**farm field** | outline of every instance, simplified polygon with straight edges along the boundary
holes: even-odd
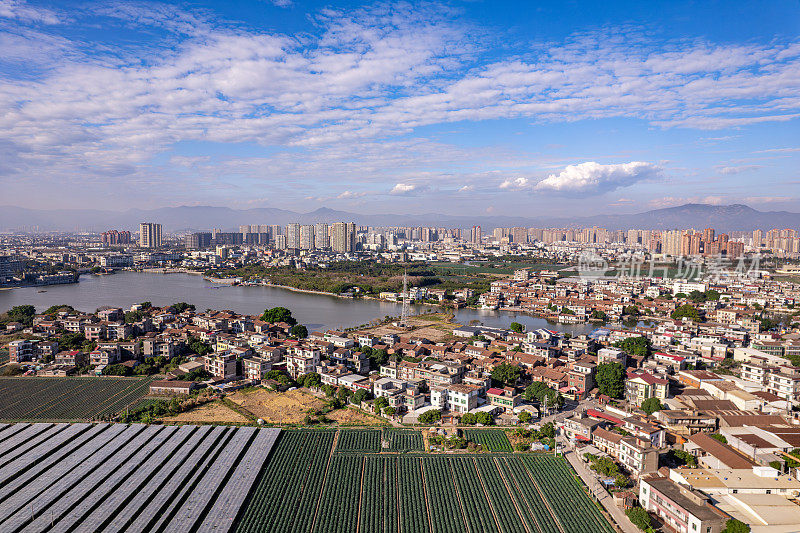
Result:
[[[0,457],[0,531],[229,531],[268,456],[280,430],[214,426],[172,426],[133,424],[78,424],[20,423],[0,426],[0,446],[9,451]]]
[[[549,455],[473,454],[456,456],[417,454],[338,453],[343,445],[350,450],[372,448],[375,437],[366,434],[371,430],[342,430],[338,432],[319,430],[285,430],[281,434],[258,482],[237,522],[236,532],[391,533],[613,533],[612,526],[588,496],[564,460]]]
[[[382,434],[381,430],[375,429],[342,429],[339,433],[336,449],[337,452],[381,452],[381,444]]]
[[[484,450],[492,452],[512,452],[512,447],[510,442],[504,431],[500,430],[467,429],[464,433],[467,439],[481,445]]]
[[[9,421],[80,421],[111,418],[149,393],[149,385],[153,378],[135,378],[89,377],[85,378],[29,377],[0,377],[0,420]]]
[[[423,439],[421,433],[416,430],[410,430],[387,428],[384,432],[383,438],[389,442],[388,451],[395,452],[400,452],[423,451],[424,447]]]

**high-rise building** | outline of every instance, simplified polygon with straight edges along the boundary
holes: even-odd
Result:
[[[303,250],[311,250],[315,248],[315,237],[314,226],[310,225],[303,225],[300,227],[299,248]]]
[[[317,249],[326,249],[330,247],[329,227],[327,223],[317,223],[314,227],[314,247]]]
[[[482,241],[482,235],[481,226],[473,226],[471,229],[470,238],[470,242],[476,244],[480,244]]]
[[[515,227],[510,229],[510,235],[512,239],[512,242],[520,244],[527,244],[528,240],[528,235],[527,228],[519,227]]]
[[[129,231],[121,230],[122,231],[114,230],[110,230],[102,233],[102,242],[105,246],[121,244],[131,244],[131,234]]]
[[[279,234],[275,236],[274,241],[275,248],[279,250],[283,250],[287,248],[287,239],[285,235]]]
[[[291,223],[286,225],[286,241],[288,249],[295,249],[300,248],[300,224],[296,223]]]
[[[146,248],[159,248],[162,244],[162,225],[157,223],[149,223],[145,222],[140,224],[140,229],[139,246]]]
[[[661,253],[673,256],[678,256],[682,254],[682,240],[683,232],[678,230],[666,231],[662,233],[662,240]]]
[[[332,225],[332,247],[335,252],[340,253],[347,253],[355,251],[355,245],[356,229],[354,223],[337,222]]]
[[[209,232],[200,232],[186,235],[185,240],[185,248],[188,250],[198,250],[210,247],[212,239],[212,234]]]

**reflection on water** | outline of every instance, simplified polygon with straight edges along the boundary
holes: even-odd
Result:
[[[0,291],[0,312],[17,305],[31,304],[39,311],[58,304],[67,304],[83,311],[91,312],[102,306],[127,306],[144,301],[149,301],[158,306],[184,301],[193,304],[201,311],[206,309],[227,310],[249,314],[260,314],[266,308],[282,306],[292,310],[294,316],[311,330],[324,329],[336,329],[368,323],[373,319],[399,315],[401,311],[401,304],[373,300],[347,299],[324,295],[303,293],[275,287],[249,287],[212,284],[195,275],[122,272],[108,276],[83,275],[79,284],[49,286],[44,288],[47,292],[38,292],[41,288],[26,288]],[[545,328],[565,331],[575,334],[591,331],[594,326],[585,324],[573,325],[552,324],[543,319],[523,314],[485,310],[460,309],[455,318],[464,325],[475,319],[486,326],[505,327],[515,321],[524,324],[528,329]],[[431,306],[412,306],[412,312],[422,312]]]

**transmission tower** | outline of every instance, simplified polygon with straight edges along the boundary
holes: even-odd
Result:
[[[403,286],[403,301],[400,322],[401,327],[408,327],[409,307],[408,292],[407,275],[407,271],[404,271]]]

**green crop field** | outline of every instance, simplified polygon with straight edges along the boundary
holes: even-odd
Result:
[[[97,377],[79,378],[35,377],[0,377],[0,421],[71,421],[105,419],[112,417],[140,399],[148,393],[152,378],[104,378]]]
[[[381,449],[381,438],[382,432],[378,429],[346,429],[340,431],[336,449],[337,452],[379,452]]]
[[[584,490],[565,461],[552,455],[514,454],[442,454],[334,453],[335,432],[314,430],[287,430],[282,432],[256,485],[237,521],[236,532],[389,533],[613,533],[613,528]],[[359,439],[374,438],[353,432],[347,438],[360,447]],[[338,437],[340,445],[345,432],[353,430],[343,430]]]
[[[511,443],[503,430],[494,430],[466,429],[465,434],[467,439],[481,445],[484,450],[495,452],[511,452],[512,448]]]
[[[384,430],[384,439],[389,442],[388,450],[399,452],[424,451],[424,446],[422,436],[420,432],[416,430],[390,429]]]

